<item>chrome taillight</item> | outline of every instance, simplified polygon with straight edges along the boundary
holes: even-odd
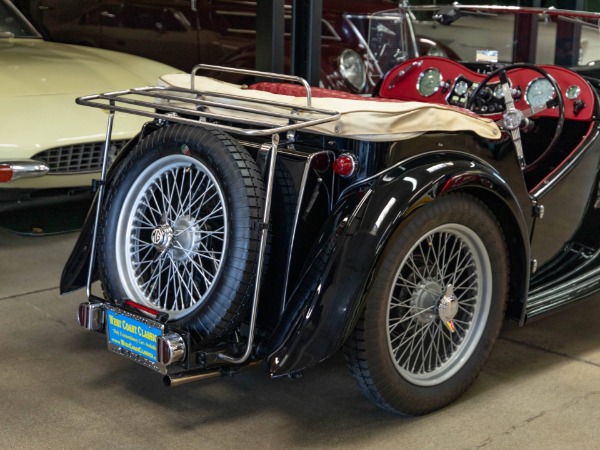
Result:
[[[181,336],[174,332],[170,332],[158,337],[157,340],[157,359],[158,363],[166,366],[183,360],[185,356],[186,348],[185,342]]]
[[[87,302],[79,304],[77,319],[80,325],[87,330],[98,331],[104,327],[104,311],[102,303],[94,303]]]

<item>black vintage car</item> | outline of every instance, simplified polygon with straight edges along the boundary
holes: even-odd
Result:
[[[453,402],[476,380],[506,317],[522,323],[599,291],[600,158],[598,81],[558,66],[496,62],[498,50],[487,46],[478,50],[479,60],[466,65],[438,57],[418,56],[395,65],[386,75],[373,98],[310,87],[298,77],[259,74],[280,79],[248,86],[230,84],[203,76],[203,72],[234,69],[198,66],[188,75],[163,75],[158,86],[81,97],[78,103],[109,110],[107,149],[114,115],[128,112],[152,118],[97,181],[96,201],[62,275],[61,292],[87,287],[88,301],[80,306],[78,318],[84,328],[105,333],[109,349],[162,373],[167,386],[234,373],[248,367],[263,366],[273,376],[295,376],[343,348],[348,365],[361,390],[378,405],[398,414],[424,414]],[[405,45],[410,34],[410,16],[403,8],[373,16],[371,38],[374,54],[390,55],[390,41]],[[532,25],[546,17],[580,23],[599,18],[595,14],[509,7],[510,13],[533,13]],[[93,293],[93,281],[100,279],[103,293]]]

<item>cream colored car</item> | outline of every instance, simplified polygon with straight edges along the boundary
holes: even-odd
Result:
[[[8,0],[0,0],[0,139],[0,211],[24,204],[36,204],[79,192],[89,192],[92,178],[98,178],[105,135],[106,112],[76,105],[75,98],[90,93],[121,90],[133,86],[154,85],[161,74],[177,72],[172,67],[146,59],[116,52],[79,46],[47,42]],[[138,132],[145,119],[126,115],[115,120],[111,152],[116,152]]]

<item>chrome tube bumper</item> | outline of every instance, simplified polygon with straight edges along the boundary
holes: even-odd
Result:
[[[18,179],[45,176],[49,171],[49,167],[44,162],[32,160],[27,160],[23,161],[0,161],[0,183],[8,183]]]

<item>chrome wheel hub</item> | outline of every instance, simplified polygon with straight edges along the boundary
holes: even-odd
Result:
[[[151,238],[152,243],[158,250],[163,251],[167,250],[170,246],[172,242],[174,233],[172,227],[168,224],[161,224],[152,231]]]
[[[444,322],[448,322],[452,320],[456,315],[458,311],[459,305],[458,300],[453,291],[452,284],[448,285],[448,286],[444,295],[440,300],[438,307],[438,311],[440,319]]]
[[[420,284],[412,301],[412,308],[415,321],[422,324],[428,323],[435,319],[435,305],[437,304],[442,292],[442,288],[438,282],[431,280]]]
[[[175,240],[171,250],[173,258],[178,261],[183,261],[188,259],[192,253],[198,249],[199,236],[200,236],[199,230],[193,218],[189,216],[182,216],[176,220],[173,227]]]
[[[182,262],[190,258],[191,254],[198,249],[200,231],[194,219],[189,216],[183,216],[178,218],[172,226],[167,223],[160,224],[151,232],[151,238],[152,244],[162,253],[169,251],[172,258],[177,261]]]

